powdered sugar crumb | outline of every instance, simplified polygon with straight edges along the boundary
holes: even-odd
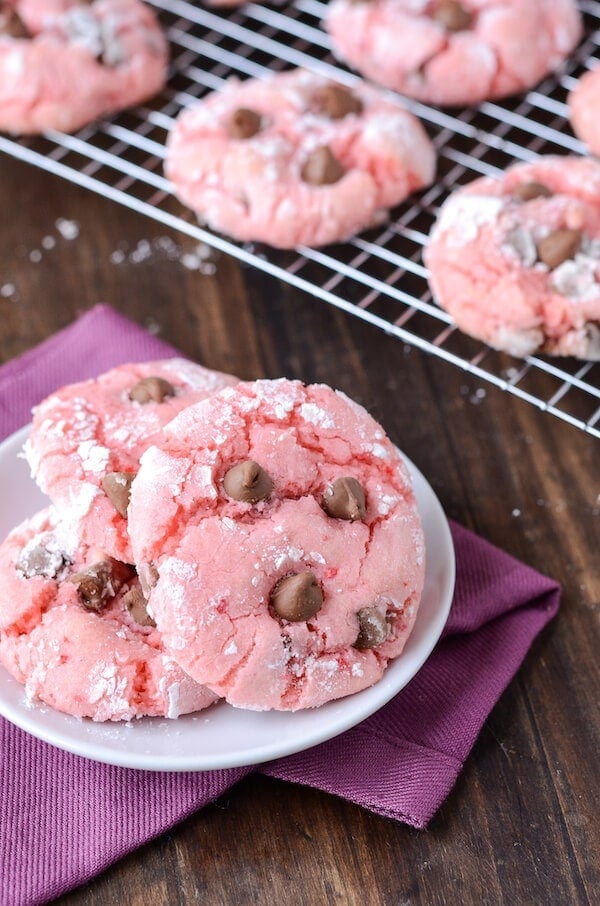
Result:
[[[106,447],[100,446],[91,440],[87,440],[80,443],[77,448],[77,454],[81,461],[82,467],[86,471],[99,476],[105,473],[110,457],[110,452]]]
[[[300,414],[304,420],[321,428],[326,429],[330,429],[334,427],[335,423],[330,414],[314,403],[305,403],[300,406]]]
[[[80,234],[79,224],[75,221],[64,218],[58,218],[55,222],[55,226],[59,233],[65,240],[70,241],[75,240]]]
[[[304,556],[304,551],[299,548],[289,547],[278,555],[275,559],[274,564],[276,569],[280,569],[287,561],[296,562],[300,562]]]

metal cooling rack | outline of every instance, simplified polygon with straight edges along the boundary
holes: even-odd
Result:
[[[171,77],[166,91],[151,103],[69,135],[51,132],[40,138],[16,140],[0,136],[0,150],[104,196],[258,268],[397,337],[403,343],[420,348],[568,422],[595,437],[600,437],[600,363],[583,363],[568,359],[549,362],[536,356],[515,360],[461,334],[432,300],[420,254],[438,209],[450,190],[482,174],[494,175],[514,160],[530,160],[540,153],[580,152],[585,150],[570,132],[565,101],[578,76],[600,55],[600,2],[582,2],[587,36],[563,69],[524,96],[451,114],[412,101],[406,104],[424,123],[439,153],[438,178],[434,186],[396,209],[393,220],[344,244],[317,250],[303,247],[289,253],[256,246],[235,244],[198,226],[192,215],[175,200],[162,173],[165,137],[179,111],[231,77],[263,76],[270,71],[302,65],[351,86],[358,78],[338,65],[330,53],[328,37],[320,26],[326,5],[318,0],[304,0],[278,7],[251,4],[221,13],[181,0],[151,0],[166,28],[172,47]]]

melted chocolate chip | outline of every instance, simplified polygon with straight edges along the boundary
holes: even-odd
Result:
[[[251,460],[240,463],[228,470],[223,479],[223,486],[227,495],[235,500],[248,503],[254,503],[269,498],[273,488],[273,483],[270,477],[259,464]]]
[[[239,108],[234,111],[229,122],[229,132],[232,137],[238,139],[245,139],[250,138],[257,134],[261,129],[262,119],[259,113],[249,108]]]
[[[284,577],[276,584],[271,593],[270,602],[272,609],[279,618],[294,622],[306,621],[313,617],[320,609],[323,603],[323,594],[317,578],[312,572],[308,571]]]
[[[129,504],[131,485],[136,473],[124,472],[112,472],[105,475],[102,481],[102,487],[107,496],[117,511],[121,516],[126,517]]]
[[[333,120],[338,120],[350,114],[359,114],[363,108],[362,102],[349,90],[343,86],[332,83],[324,87],[321,92],[319,97],[320,109],[323,114]]]
[[[555,269],[565,261],[573,258],[580,248],[583,236],[581,230],[567,229],[559,229],[551,232],[545,237],[537,243],[537,248],[539,260],[545,264],[551,269]]]
[[[512,193],[514,198],[520,201],[525,202],[542,197],[551,197],[553,194],[552,190],[544,184],[536,181],[527,181],[516,186]]]
[[[161,377],[153,376],[149,376],[138,381],[131,389],[129,393],[129,399],[140,404],[144,404],[152,402],[162,403],[165,399],[175,395],[175,388],[167,381]]]
[[[81,571],[70,576],[69,581],[76,585],[81,604],[88,610],[98,612],[105,608],[116,595],[124,583],[130,580],[135,573],[133,568],[114,559],[109,558],[93,564]]]
[[[326,185],[335,183],[341,179],[345,172],[344,167],[334,155],[328,145],[323,145],[312,152],[305,162],[302,168],[301,175],[304,182],[314,186]]]
[[[131,615],[135,622],[142,626],[156,627],[156,623],[148,613],[146,600],[140,588],[136,587],[126,592],[123,598],[123,603]]]
[[[370,649],[379,646],[386,640],[388,631],[388,625],[385,615],[381,611],[374,607],[367,607],[362,609],[358,612],[359,632],[354,645],[357,649],[362,650]]]
[[[45,578],[56,578],[64,568],[70,561],[61,552],[54,550],[50,550],[40,544],[33,546],[24,548],[18,561],[14,566],[25,578],[29,579],[37,576],[41,576]]]
[[[10,6],[6,6],[0,1],[0,36],[6,36],[16,38],[26,38],[30,36],[27,28],[17,12]]]
[[[353,521],[364,519],[366,514],[365,494],[362,486],[354,477],[343,477],[335,480],[325,494],[322,501],[322,507],[329,516],[336,518]]]
[[[467,30],[471,25],[473,21],[473,14],[460,3],[455,0],[441,0],[436,5],[431,15],[433,20],[442,26],[446,31],[453,32],[457,32]]]

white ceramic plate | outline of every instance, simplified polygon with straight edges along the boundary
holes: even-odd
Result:
[[[292,713],[243,711],[221,702],[205,711],[171,720],[159,718],[145,718],[126,724],[93,722],[64,715],[43,704],[27,705],[22,687],[0,666],[0,714],[34,736],[70,752],[103,762],[131,768],[164,771],[203,770],[257,764],[305,749],[338,735],[366,718],[380,708],[404,687],[425,662],[439,638],[447,619],[454,589],[455,567],[453,546],[447,522],[438,499],[421,473],[408,459],[425,533],[427,560],[424,592],[413,631],[401,656],[391,663],[381,680],[371,688],[319,708]],[[49,503],[30,478],[28,466],[19,454],[29,428],[23,428],[0,445],[0,538],[4,538],[13,527]]]

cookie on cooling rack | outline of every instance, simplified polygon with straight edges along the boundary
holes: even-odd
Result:
[[[590,158],[548,156],[512,166],[499,178],[480,178],[453,193],[443,205],[424,252],[430,282],[436,301],[454,317],[459,329],[517,357],[539,352],[557,356],[571,355],[581,359],[600,360],[600,163]]]
[[[418,121],[402,107],[361,84],[349,89],[306,71],[298,70],[272,76],[265,80],[230,81],[222,92],[213,94],[179,116],[168,140],[165,167],[177,195],[209,226],[239,240],[258,240],[283,249],[300,245],[318,246],[344,239],[384,218],[385,212],[415,190],[430,183],[434,174],[434,149]]]
[[[39,133],[49,129],[71,132],[99,117],[133,105],[155,94],[163,88],[167,72],[167,43],[153,12],[140,0],[4,0],[0,5],[0,129],[15,134]]]
[[[147,450],[131,490],[130,527],[133,549],[152,612],[167,648],[188,674],[237,706],[257,710],[310,708],[368,687],[381,677],[389,660],[400,655],[415,620],[424,578],[424,537],[408,472],[397,450],[365,410],[332,388],[281,379],[239,384],[183,411],[166,427],[161,447]]]
[[[582,76],[570,94],[568,100],[569,113],[572,126],[575,133],[589,148],[595,155],[600,155],[600,68],[596,68]]]
[[[216,372],[184,359],[172,359],[118,366],[94,379],[68,385],[53,393],[34,409],[32,429],[25,450],[33,477],[66,519],[72,523],[78,537],[121,561],[132,562],[126,515],[131,481],[137,469],[142,452],[159,439],[163,426],[183,408],[237,382],[233,376]]]
[[[425,102],[450,106],[475,104],[484,100],[512,95],[530,88],[559,66],[575,46],[581,35],[581,17],[573,0],[413,0],[331,0],[324,23],[331,37],[334,54],[373,81]]]
[[[190,679],[167,653],[147,609],[134,569],[82,544],[59,519],[55,511],[49,508],[18,526],[0,546],[0,661],[25,687],[28,698],[40,700],[65,713],[98,721],[125,720],[145,716],[173,716],[203,709],[214,702],[218,697]]]

